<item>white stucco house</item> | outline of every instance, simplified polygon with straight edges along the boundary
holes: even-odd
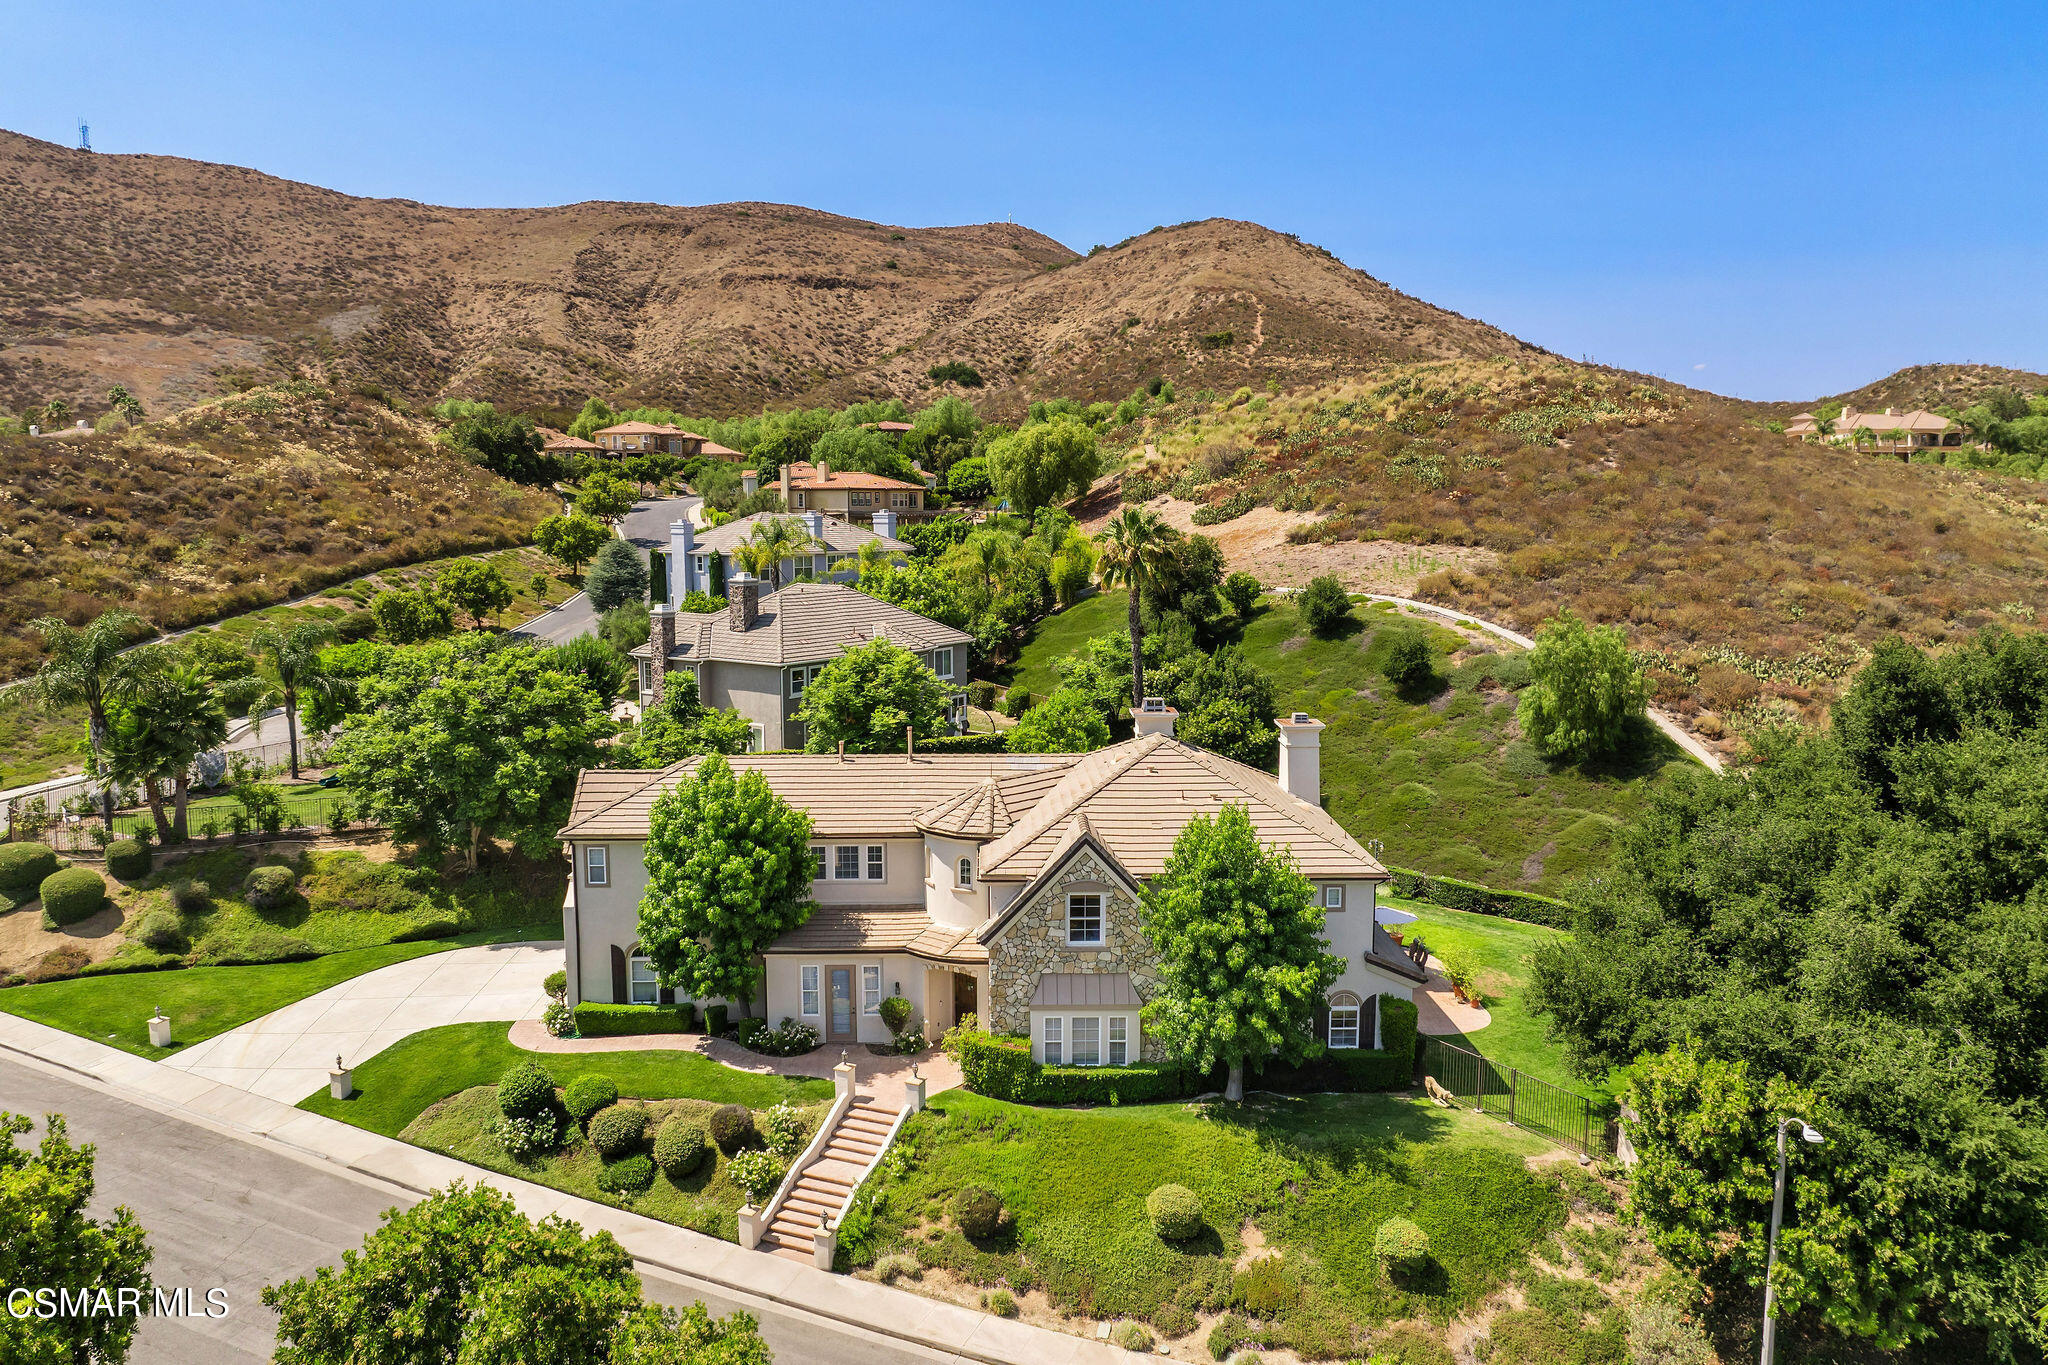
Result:
[[[993,1032],[1029,1035],[1034,1056],[1045,1063],[1110,1066],[1154,1055],[1138,1013],[1153,987],[1157,958],[1138,920],[1138,887],[1161,871],[1179,831],[1192,816],[1242,804],[1262,840],[1286,846],[1316,888],[1331,948],[1346,964],[1317,1017],[1317,1031],[1333,1049],[1379,1046],[1380,996],[1411,999],[1425,975],[1378,924],[1377,893],[1389,874],[1319,804],[1319,722],[1301,715],[1281,720],[1279,779],[1173,737],[1173,711],[1152,707],[1135,713],[1136,737],[1089,754],[749,754],[731,759],[735,769],[761,771],[776,792],[812,818],[815,914],[765,952],[765,997],[755,1005],[771,1022],[790,1017],[813,1025],[828,1043],[887,1042],[878,1003],[902,995],[932,1035],[971,1011]],[[574,868],[562,915],[571,1001],[664,1002],[671,999],[635,943],[650,808],[659,795],[689,778],[695,759],[658,771],[588,770],[581,775],[563,838]]]

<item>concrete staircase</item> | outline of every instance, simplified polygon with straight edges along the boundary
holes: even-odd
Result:
[[[807,1264],[813,1264],[816,1233],[830,1220],[836,1220],[870,1165],[881,1154],[900,1111],[871,1096],[858,1096],[827,1135],[825,1145],[814,1162],[803,1169],[780,1203],[759,1244],[759,1249]]]

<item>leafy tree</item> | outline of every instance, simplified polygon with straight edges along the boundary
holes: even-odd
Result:
[[[651,616],[648,603],[633,601],[616,607],[599,617],[599,635],[621,655],[629,655],[631,650],[649,642],[651,635]]]
[[[476,405],[482,410],[473,410],[460,417],[448,430],[448,439],[476,463],[513,482],[537,486],[549,484],[560,474],[556,461],[545,454],[543,439],[528,418],[498,412],[489,405]]]
[[[592,397],[587,399],[577,418],[573,420],[565,433],[580,440],[589,440],[595,432],[615,424],[617,419],[609,405],[600,398]]]
[[[321,1266],[312,1275],[265,1288],[262,1302],[279,1313],[277,1361],[282,1365],[472,1365],[582,1365],[608,1357],[615,1332],[640,1307],[639,1286],[630,1255],[605,1231],[586,1238],[576,1224],[554,1214],[536,1223],[519,1213],[509,1196],[489,1187],[457,1181],[408,1209],[389,1209],[358,1251],[344,1252],[340,1268]]]
[[[1047,699],[1025,711],[1018,724],[1007,733],[1008,751],[1022,753],[1073,753],[1088,752],[1110,743],[1110,731],[1097,706],[1086,694],[1073,687],[1056,687]]]
[[[1250,573],[1239,571],[1229,575],[1219,586],[1219,593],[1240,619],[1248,619],[1263,589],[1258,579]]]
[[[577,514],[611,525],[621,520],[632,510],[637,497],[632,486],[608,471],[598,469],[584,479],[574,500]]]
[[[756,958],[774,939],[804,924],[812,912],[809,816],[779,799],[757,769],[736,776],[722,755],[705,756],[692,776],[658,798],[652,808],[645,854],[648,882],[639,908],[638,933],[661,981],[685,989],[696,998],[733,997],[748,1014],[757,978]]]
[[[105,611],[81,630],[55,617],[36,618],[29,624],[41,637],[46,658],[28,684],[31,694],[45,707],[83,705],[87,712],[89,744],[96,769],[104,762],[110,733],[109,704],[134,700],[166,660],[159,650],[129,650],[124,642],[149,630],[138,615],[119,608]],[[108,830],[112,828],[112,794],[102,792],[102,816]]]
[[[1095,543],[1078,529],[1069,531],[1053,553],[1047,566],[1047,581],[1061,608],[1072,606],[1084,596],[1094,577],[1097,559]]]
[[[627,680],[635,671],[633,661],[599,636],[583,635],[547,650],[547,664],[556,671],[577,678],[608,708],[619,696]]]
[[[809,458],[813,464],[823,463],[838,471],[859,471],[910,482],[918,482],[918,477],[908,458],[894,441],[877,430],[856,426],[828,431],[817,437],[811,448]]]
[[[494,617],[512,604],[514,594],[509,582],[497,567],[481,560],[465,558],[446,565],[439,572],[436,580],[439,591],[471,617],[474,629],[482,629],[487,618]]]
[[[1619,748],[1631,724],[1644,717],[1648,694],[1642,668],[1631,656],[1619,626],[1591,629],[1567,608],[1540,630],[1529,660],[1531,681],[1518,706],[1518,723],[1538,752],[1551,757],[1592,758]]]
[[[436,585],[430,582],[406,589],[391,589],[380,592],[372,601],[370,610],[380,632],[394,644],[417,644],[447,633],[452,628],[454,605]]]
[[[738,711],[709,708],[702,704],[695,676],[685,670],[667,674],[661,700],[644,707],[638,726],[611,745],[611,754],[619,766],[649,769],[662,768],[686,758],[713,753],[730,755],[746,752],[751,738],[749,723]]]
[[[1140,609],[1142,596],[1172,572],[1176,533],[1147,507],[1125,507],[1114,516],[1100,536],[1098,571],[1104,588],[1124,586],[1128,593],[1128,625],[1132,667],[1132,707],[1142,706],[1144,694],[1143,623]]]
[[[568,516],[556,515],[544,519],[535,529],[535,542],[544,554],[562,564],[573,575],[614,538],[603,524],[579,512]]]
[[[1243,805],[1227,805],[1214,817],[1198,814],[1182,829],[1162,871],[1141,891],[1141,924],[1160,957],[1157,987],[1141,1013],[1146,1027],[1171,1056],[1204,1072],[1220,1064],[1227,1068],[1226,1099],[1241,1102],[1246,1064],[1262,1065],[1269,1056],[1295,1063],[1322,1051],[1313,1031],[1313,1014],[1344,969],[1343,960],[1330,954],[1313,888],[1283,846],[1261,845]]]
[[[606,1365],[772,1365],[772,1353],[760,1335],[754,1317],[737,1310],[723,1318],[713,1319],[702,1302],[693,1302],[679,1312],[666,1306],[646,1305],[624,1320],[614,1338]]]
[[[937,475],[946,474],[972,452],[981,423],[971,404],[951,394],[941,396],[912,418],[912,430],[903,437],[901,447],[905,453],[921,461],[925,469]]]
[[[772,584],[772,590],[781,587],[784,562],[819,547],[820,543],[810,535],[803,522],[796,517],[766,517],[755,524],[746,543],[738,548],[737,557],[757,576]]]
[[[107,396],[111,408],[131,423],[138,424],[144,419],[144,407],[140,400],[122,385],[116,384],[110,390]]]
[[[963,361],[954,360],[932,365],[927,372],[927,377],[935,383],[950,383],[965,387],[981,387],[984,382],[983,377],[975,367]]]
[[[540,651],[523,645],[470,655],[444,646],[410,659],[393,658],[387,670],[356,685],[363,710],[340,731],[330,759],[365,816],[390,827],[396,837],[433,852],[459,847],[473,871],[484,837],[508,838],[530,857],[545,856],[553,847],[579,769],[598,765],[599,740],[613,731],[606,708],[581,681],[552,669]]]
[[[646,601],[650,576],[637,548],[624,539],[612,538],[598,551],[584,582],[584,589],[595,611],[603,613],[628,603]]]
[[[1314,635],[1324,636],[1337,633],[1350,618],[1351,603],[1342,581],[1333,575],[1324,575],[1313,579],[1298,597],[1298,606],[1303,622]]]
[[[1843,753],[1865,780],[1889,794],[1892,786],[1892,758],[1900,750],[1932,741],[1952,741],[1960,732],[1960,719],[1954,699],[1932,660],[1895,635],[1879,642],[1853,685],[1833,706],[1831,720]]]
[[[1029,514],[1041,506],[1085,492],[1101,469],[1094,432],[1081,422],[1063,416],[1047,422],[1035,423],[992,442],[987,453],[990,477],[996,489],[1016,511]]]
[[[1188,645],[1169,655],[1163,644],[1149,687],[1181,713],[1176,733],[1181,738],[1251,766],[1271,767],[1277,748],[1277,702],[1273,681],[1234,645],[1209,653]]]
[[[842,741],[853,752],[903,752],[906,728],[922,739],[945,730],[950,696],[948,687],[916,655],[882,638],[844,652],[825,666],[807,686],[798,718],[807,726],[806,751],[818,753],[833,752]]]
[[[859,577],[856,584],[858,590],[878,600],[892,603],[925,617],[959,629],[965,629],[970,614],[955,581],[926,559],[898,566],[882,556],[866,554],[868,546],[864,546]]]
[[[112,773],[120,780],[140,782],[162,845],[187,839],[186,813],[192,766],[199,756],[226,743],[227,717],[211,686],[197,669],[179,665],[155,674],[135,700],[116,704],[109,747]],[[166,817],[159,783],[168,779],[173,785],[173,815]]]
[[[962,501],[977,502],[990,496],[994,488],[986,458],[974,457],[955,462],[947,474],[946,488],[951,496]]]
[[[153,1255],[132,1212],[123,1205],[101,1220],[87,1215],[95,1190],[95,1146],[73,1146],[63,1115],[47,1115],[43,1140],[32,1151],[16,1142],[33,1128],[29,1117],[0,1111],[0,1219],[0,1292],[17,1288],[85,1291],[131,1287],[147,1297],[155,1288],[148,1269]],[[6,1316],[0,1343],[5,1360],[29,1363],[86,1362],[119,1365],[129,1357],[139,1312],[116,1304],[110,1313]]]
[[[1432,689],[1439,679],[1435,651],[1426,633],[1422,630],[1406,629],[1393,634],[1381,668],[1384,675],[1400,692],[1413,695]]]
[[[299,778],[298,717],[302,695],[322,693],[329,686],[321,670],[320,650],[335,639],[333,628],[324,622],[306,621],[282,630],[268,626],[251,637],[251,654],[255,658],[260,686],[251,700],[260,743],[262,713],[277,705],[285,710],[292,778]]]

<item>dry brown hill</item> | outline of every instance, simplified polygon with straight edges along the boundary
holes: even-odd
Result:
[[[907,229],[766,203],[687,207],[599,202],[540,209],[468,210],[353,197],[239,168],[168,157],[87,154],[0,130],[0,405],[15,411],[59,397],[96,412],[111,384],[124,383],[157,412],[258,379],[300,376],[379,387],[413,400],[460,394],[533,407],[577,402],[592,393],[712,414],[884,393],[914,397],[933,363],[964,359],[990,380],[984,396],[999,413],[1038,396],[1117,397],[1151,374],[1219,389],[1272,378],[1289,385],[1330,379],[1376,362],[1536,353],[1506,333],[1415,300],[1307,245],[1249,223],[1215,220],[1153,231],[1087,258],[1015,224]]]
[[[1951,406],[1964,409],[1981,400],[1988,391],[2009,388],[2028,394],[2048,393],[2048,374],[1981,364],[1928,364],[1908,367],[1829,401],[1846,402],[1866,411],[1891,407],[1907,410]]]

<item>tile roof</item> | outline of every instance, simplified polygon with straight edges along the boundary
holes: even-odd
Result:
[[[767,521],[777,519],[794,521],[807,530],[805,514],[801,512],[761,512],[737,519],[699,534],[695,537],[695,549],[728,552],[750,538],[755,528]],[[856,526],[832,517],[824,517],[822,538],[830,551],[838,552],[857,552],[863,544],[874,541],[887,551],[909,553],[912,547],[897,539],[880,536],[866,526]]]
[[[583,450],[596,451],[604,449],[594,442],[559,433],[547,438],[544,442],[544,450]]]
[[[857,953],[900,952],[941,961],[974,962],[987,961],[987,950],[977,943],[963,943],[970,931],[933,924],[923,906],[877,906],[846,904],[819,904],[805,924],[775,940],[765,951],[770,954]]]
[[[707,439],[696,433],[672,426],[635,421],[631,421],[610,426],[596,431],[594,435],[621,435],[650,434],[680,436],[701,442]]]
[[[1103,1007],[1136,1008],[1144,1003],[1137,994],[1127,973],[1048,973],[1041,974],[1029,1008]]]
[[[803,461],[784,466],[780,478],[785,487],[809,489],[897,489],[923,491],[924,483],[904,481],[861,471],[834,471],[822,477],[814,465]]]
[[[992,778],[960,792],[917,816],[917,824],[925,831],[946,836],[982,840],[992,839],[1008,830],[1013,822],[1011,811],[1002,794],[1002,783]]]
[[[779,665],[828,661],[875,638],[885,638],[910,651],[970,645],[970,635],[837,583],[795,583],[760,598],[758,620],[750,630],[734,630],[727,612],[677,614],[676,645],[669,659],[684,662],[702,660]],[[647,645],[630,651],[636,657],[649,657]]]
[[[701,455],[738,460],[746,458],[745,453],[728,447],[702,437],[702,444],[698,450]]]

